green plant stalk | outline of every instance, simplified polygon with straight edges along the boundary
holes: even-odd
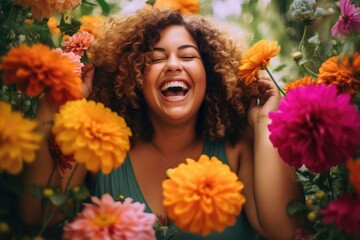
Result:
[[[271,73],[268,69],[269,68],[265,68],[266,72],[267,72],[271,79],[275,84],[281,93],[285,96],[286,96],[286,94],[278,84],[275,80]]]
[[[302,38],[299,45],[299,50],[301,53],[302,50],[303,44],[305,40],[306,34],[307,36],[308,26],[306,25],[305,24],[303,33]]]
[[[54,206],[51,210],[51,211],[48,217],[46,217],[48,208],[46,206],[44,216],[44,221],[41,229],[38,235],[38,236],[42,236],[47,226],[51,220],[54,214],[56,209],[57,209],[57,206]],[[79,165],[79,163],[76,163],[76,164],[73,171],[72,171],[66,184],[64,190],[64,192],[67,192],[68,189],[71,181]]]
[[[318,75],[311,70],[304,64],[301,64],[301,65],[306,72],[310,75],[314,77],[318,77],[316,76]]]

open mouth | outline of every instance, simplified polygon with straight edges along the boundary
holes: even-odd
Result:
[[[188,85],[185,82],[181,81],[172,81],[168,82],[165,82],[161,87],[161,93],[166,97],[172,98],[177,97],[182,97],[186,95],[188,93],[189,89]]]

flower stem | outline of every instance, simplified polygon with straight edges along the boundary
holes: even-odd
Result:
[[[57,209],[57,206],[53,206],[50,213],[48,217],[46,216],[48,211],[48,204],[45,209],[44,215],[44,219],[42,227],[38,235],[38,236],[42,236],[47,226],[51,220],[54,214],[56,209]],[[64,192],[66,192],[68,189],[71,181],[79,165],[79,163],[76,163],[76,164],[68,179],[65,187],[63,191]]]
[[[308,74],[314,76],[312,77],[317,77],[317,74],[315,73],[311,70],[304,64],[301,65],[303,68]]]
[[[268,69],[269,68],[265,68],[266,71],[269,75],[271,79],[275,84],[281,93],[285,96],[286,96],[286,94],[281,88],[278,84],[273,77],[271,73]]]
[[[299,45],[299,50],[301,53],[301,49],[302,50],[306,35],[307,35],[308,27],[306,24],[304,27],[304,29],[303,33],[302,38]]]

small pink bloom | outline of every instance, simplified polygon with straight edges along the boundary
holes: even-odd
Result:
[[[307,228],[303,227],[300,227],[296,229],[295,234],[295,240],[310,240],[310,232]]]
[[[332,85],[319,84],[296,88],[290,91],[285,98],[281,99],[279,109],[275,112],[268,114],[272,121],[268,127],[270,131],[270,139],[274,146],[278,148],[279,153],[283,160],[290,165],[296,168],[300,167],[304,164],[309,170],[316,173],[328,171],[332,167],[346,160],[354,155],[360,143],[360,115],[355,105],[350,103],[350,95],[345,93],[338,96],[336,86]]]
[[[54,51],[61,53],[63,55],[67,56],[72,62],[76,64],[77,68],[76,69],[76,74],[77,72],[80,76],[81,74],[81,70],[84,65],[81,61],[81,56],[74,54],[76,53],[70,52],[65,52],[61,49],[60,48],[56,48]]]
[[[65,53],[66,52],[72,52],[76,54],[76,55],[83,56],[85,51],[90,47],[93,42],[95,38],[94,35],[88,32],[84,31],[80,32],[78,32],[71,36],[68,40],[63,42],[62,45]]]
[[[96,197],[92,197],[93,204],[85,204],[85,208],[77,216],[73,221],[67,224],[64,228],[63,240],[72,239],[84,240],[97,239],[103,239],[110,240],[114,239],[131,240],[156,240],[154,226],[156,218],[154,214],[150,213],[144,213],[145,205],[138,202],[132,202],[132,198],[127,198],[123,203],[119,202],[114,202],[113,198],[108,194],[104,194],[100,199]]]
[[[338,35],[345,37],[349,35],[351,31],[352,30],[359,34],[360,32],[360,8],[356,7],[353,3],[352,5],[350,0],[340,0],[340,6],[341,14],[339,18],[331,30],[332,36],[334,37]]]
[[[360,199],[349,195],[345,195],[340,198],[331,202],[326,208],[320,211],[320,213],[322,216],[322,222],[326,224],[335,224],[338,229],[348,234],[358,237],[360,237]]]

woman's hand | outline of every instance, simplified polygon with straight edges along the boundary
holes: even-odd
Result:
[[[280,93],[274,82],[270,78],[261,76],[256,80],[259,86],[259,94],[258,98],[251,100],[248,113],[248,121],[251,128],[254,128],[259,121],[264,120],[268,121],[268,115],[269,113],[278,109],[280,97]]]
[[[94,73],[94,66],[91,64],[85,64],[83,68],[82,69],[82,79],[83,83],[82,84],[83,91],[83,95],[86,99],[91,93],[92,91],[92,85]]]

